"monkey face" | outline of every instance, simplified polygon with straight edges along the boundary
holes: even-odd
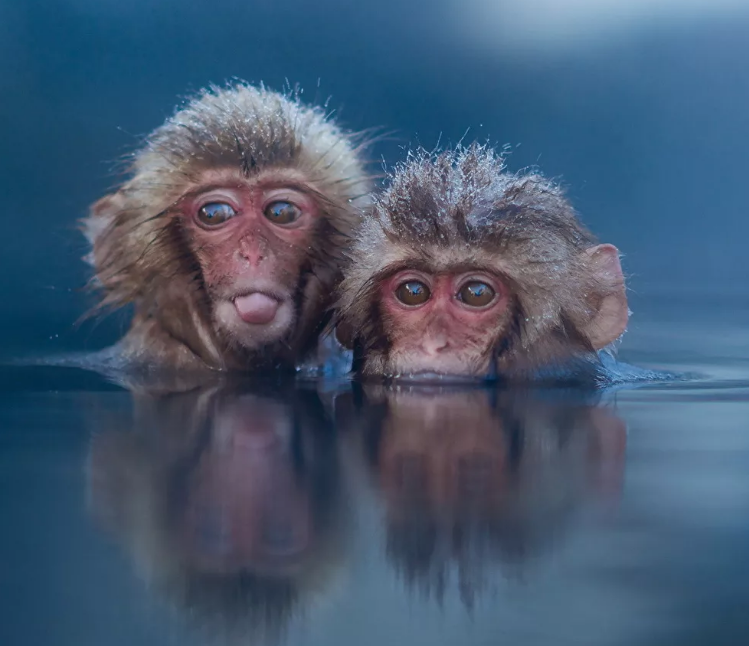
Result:
[[[200,266],[203,280],[210,302],[215,326],[233,343],[252,349],[286,338],[293,329],[297,318],[297,302],[300,279],[307,256],[307,251],[320,215],[318,207],[303,184],[290,173],[277,172],[263,174],[251,181],[238,177],[221,177],[218,183],[207,184],[192,192],[180,205],[180,212],[190,236],[192,250]]]
[[[390,174],[390,184],[375,200],[371,215],[358,230],[339,291],[337,339],[354,349],[354,369],[359,375],[417,379],[494,378],[521,381],[543,379],[595,380],[598,351],[615,342],[626,328],[628,317],[626,290],[617,248],[610,244],[600,244],[582,224],[560,188],[537,174],[507,174],[502,157],[487,147],[476,145],[435,154],[421,150]]]
[[[252,371],[301,363],[314,352],[340,273],[345,248],[370,199],[371,183],[361,155],[367,144],[360,136],[342,131],[321,109],[301,104],[296,96],[238,83],[224,88],[212,87],[202,91],[147,137],[144,146],[133,155],[126,180],[117,190],[94,203],[82,225],[92,249],[85,259],[96,269],[96,284],[103,292],[100,310],[134,305],[131,327],[116,351],[128,365],[152,364],[175,369]]]
[[[470,377],[485,376],[490,369],[493,345],[505,322],[510,294],[507,286],[499,277],[486,271],[468,271],[436,273],[406,270],[397,273],[382,284],[380,295],[385,323],[391,344],[386,371],[390,374],[422,379],[433,377]]]

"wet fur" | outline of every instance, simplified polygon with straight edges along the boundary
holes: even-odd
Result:
[[[92,247],[87,259],[96,271],[93,285],[103,293],[97,312],[135,304],[135,314],[131,328],[120,346],[127,360],[138,363],[155,362],[181,368],[253,369],[278,364],[290,365],[313,346],[321,325],[322,314],[340,274],[341,253],[370,191],[370,182],[360,155],[365,142],[335,125],[319,108],[302,105],[296,96],[279,94],[261,87],[238,84],[224,88],[209,87],[179,110],[147,138],[142,148],[133,155],[128,171],[130,178],[113,193],[94,203],[82,227]],[[258,352],[243,349],[213,329],[210,302],[203,283],[200,265],[189,247],[181,220],[172,213],[182,196],[202,181],[206,174],[228,169],[247,178],[278,169],[297,173],[317,203],[322,215],[297,286],[297,316],[295,332],[286,340]]]
[[[560,187],[537,173],[507,173],[503,158],[488,147],[476,144],[437,154],[418,150],[392,172],[388,188],[375,198],[371,216],[364,221],[358,231],[340,289],[338,324],[344,338],[348,335],[355,352],[355,370],[363,375],[387,374],[394,338],[379,310],[378,291],[380,283],[401,269],[414,268],[437,273],[445,269],[486,267],[501,276],[513,293],[510,305],[491,333],[492,371],[501,376],[532,378],[539,367],[568,366],[573,359],[578,372],[582,363],[595,367],[598,357],[583,329],[596,313],[597,305],[611,287],[600,282],[585,266],[583,251],[598,243],[583,225]]]

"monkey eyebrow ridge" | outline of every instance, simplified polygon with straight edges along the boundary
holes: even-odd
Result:
[[[505,272],[499,270],[495,267],[488,267],[484,264],[477,262],[457,262],[440,265],[421,258],[405,259],[390,265],[385,269],[375,274],[372,278],[373,282],[379,282],[385,280],[403,271],[415,271],[427,274],[454,274],[478,272],[483,272],[491,274],[506,284],[515,285],[515,280]]]

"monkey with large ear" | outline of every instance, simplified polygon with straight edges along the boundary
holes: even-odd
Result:
[[[126,365],[155,365],[184,369],[252,370],[270,366],[293,366],[314,348],[333,289],[340,277],[341,252],[363,206],[367,205],[370,184],[361,155],[363,144],[332,122],[320,109],[303,105],[298,98],[243,84],[205,90],[150,135],[130,163],[130,177],[117,191],[96,201],[83,225],[92,249],[88,259],[95,269],[95,284],[103,290],[102,308],[117,308],[131,304],[136,308],[130,329],[118,348]]]
[[[375,199],[371,215],[359,227],[339,292],[337,338],[354,350],[354,368],[359,375],[422,379],[470,378],[535,379],[542,377],[584,379],[598,375],[599,352],[608,350],[626,329],[629,311],[618,249],[609,244],[600,244],[581,223],[559,187],[537,173],[515,174],[507,173],[503,159],[489,148],[476,144],[437,154],[417,151],[390,176],[389,186]]]

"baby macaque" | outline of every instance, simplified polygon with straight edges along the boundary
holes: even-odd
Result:
[[[626,329],[628,314],[626,291],[617,248],[609,244],[600,244],[580,222],[560,188],[538,174],[509,174],[502,158],[486,146],[474,145],[435,155],[422,151],[415,153],[391,175],[389,187],[375,199],[371,216],[359,228],[340,292],[337,336],[342,343],[354,349],[354,370],[361,375],[429,380],[433,379],[488,378],[535,380],[545,376],[575,380],[597,374],[600,364],[598,351],[610,348]]]
[[[133,303],[135,310],[131,327],[118,349],[126,364],[187,368],[249,371],[268,366],[292,366],[314,348],[332,292],[340,277],[340,255],[371,188],[356,139],[327,118],[320,109],[302,105],[297,98],[242,84],[205,90],[150,135],[131,163],[130,178],[115,192],[95,202],[83,228],[93,248],[88,258],[96,272],[96,283],[104,292],[102,308],[117,308]]]

